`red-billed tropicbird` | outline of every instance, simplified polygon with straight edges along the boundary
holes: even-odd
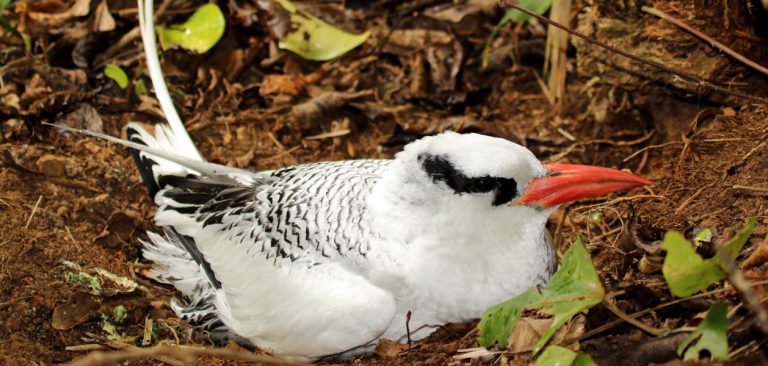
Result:
[[[216,333],[230,335],[281,356],[310,360],[333,355],[350,355],[370,350],[379,338],[400,339],[406,334],[406,316],[410,312],[411,339],[428,336],[434,325],[466,321],[480,316],[486,308],[546,282],[556,267],[556,254],[544,224],[560,203],[650,184],[647,180],[622,171],[596,167],[562,164],[543,165],[528,149],[506,140],[482,135],[446,132],[410,143],[392,160],[352,160],[298,165],[272,171],[252,172],[205,162],[185,130],[168,93],[158,59],[153,22],[153,0],[139,0],[139,18],[150,76],[169,125],[156,125],[154,135],[132,122],[127,129],[130,142],[92,133],[137,149],[134,157],[158,209],[155,219],[164,234],[148,233],[150,241],[144,243],[144,256],[154,262],[150,277],[179,289],[183,296],[171,304],[181,318]]]

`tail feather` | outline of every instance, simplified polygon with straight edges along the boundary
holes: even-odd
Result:
[[[160,65],[155,35],[153,12],[153,0],[138,0],[138,13],[139,23],[148,69],[156,95],[171,130],[166,131],[165,135],[173,144],[174,151],[190,159],[202,161],[204,160],[195,146],[174,106],[166,84],[164,76]],[[160,139],[156,132],[156,138]]]

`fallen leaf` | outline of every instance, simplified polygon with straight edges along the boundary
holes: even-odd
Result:
[[[100,304],[95,297],[87,293],[81,292],[77,292],[70,296],[67,303],[59,306],[54,309],[52,316],[52,328],[59,330],[69,330],[80,324],[85,322],[91,318],[99,308]]]
[[[478,325],[479,331],[478,341],[483,346],[488,347],[497,342],[500,348],[506,348],[508,344],[508,338],[514,328],[523,311],[527,309],[542,309],[553,316],[553,322],[544,332],[533,348],[533,354],[538,353],[557,330],[567,321],[580,312],[590,308],[602,300],[604,291],[590,258],[581,240],[577,239],[570,247],[563,256],[561,268],[553,276],[540,295],[534,287],[506,302],[493,306],[486,311]]]
[[[116,26],[116,23],[110,12],[107,1],[106,0],[102,0],[99,4],[95,10],[94,17],[93,26],[93,30],[99,32],[104,32],[114,30]]]
[[[409,344],[404,344],[399,342],[387,339],[381,339],[378,343],[376,347],[373,352],[376,355],[383,358],[389,358],[394,357],[398,355],[409,348]]]
[[[129,241],[131,236],[141,220],[137,217],[121,211],[115,211],[107,220],[107,225],[102,231],[94,240],[98,244],[106,247],[113,248],[118,247],[124,243]]]
[[[741,267],[746,269],[760,265],[768,261],[768,236],[762,241],[762,242],[750,255],[747,259],[743,261]]]
[[[549,346],[536,361],[535,366],[597,366],[596,364],[588,354],[582,353],[577,353],[565,348],[557,346]]]
[[[677,348],[677,354],[683,356],[683,360],[694,360],[699,359],[701,351],[707,350],[713,359],[720,360],[727,360],[729,352],[728,339],[727,331],[728,327],[727,311],[728,307],[727,303],[719,302],[712,306],[704,320]]]
[[[219,7],[214,3],[209,3],[200,7],[182,24],[172,25],[168,27],[158,27],[157,32],[158,32],[163,49],[168,49],[177,45],[187,50],[199,53],[205,53],[219,41],[224,33],[226,25],[226,21],[224,16]]]
[[[514,353],[527,352],[531,351],[541,337],[552,324],[554,319],[550,318],[546,319],[540,319],[529,317],[523,317],[518,322],[508,340],[508,344],[507,351]],[[552,344],[558,344],[562,342],[567,338],[574,338],[579,336],[584,333],[587,318],[582,315],[577,315],[569,323],[557,330],[552,339]]]
[[[267,74],[263,80],[258,93],[262,96],[284,94],[295,96],[302,94],[305,90],[305,83],[304,78],[300,75],[272,74]]]
[[[105,75],[116,82],[121,89],[125,89],[128,84],[128,78],[125,72],[119,66],[112,64],[108,64],[105,66],[104,73]]]
[[[710,285],[726,278],[727,276],[721,265],[720,261],[717,257],[705,260],[696,252],[693,246],[681,233],[670,231],[665,236],[662,246],[667,252],[662,268],[663,273],[673,295],[680,297],[685,297],[693,295]],[[735,259],[749,238],[755,226],[755,219],[750,219],[743,229],[725,245],[729,254]]]
[[[260,2],[259,6],[270,15],[269,25],[272,32],[279,40],[278,47],[295,53],[307,60],[324,61],[336,58],[363,44],[370,37],[370,32],[365,32],[361,34],[351,34],[335,27],[315,16],[299,9],[287,0],[278,0],[274,2]]]
[[[66,163],[66,159],[63,157],[50,154],[45,154],[36,161],[36,166],[39,172],[44,175],[50,177],[62,177],[66,175],[67,168]]]
[[[34,8],[30,7],[30,10],[27,15],[32,19],[41,23],[46,23],[47,27],[52,27],[60,25],[70,19],[87,15],[90,9],[90,0],[75,0],[74,4],[66,11],[57,13],[50,13],[42,11],[34,11]],[[41,6],[35,7],[42,10],[46,8],[41,4],[37,4]]]

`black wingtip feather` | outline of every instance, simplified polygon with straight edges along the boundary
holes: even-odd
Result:
[[[131,149],[131,154],[136,165],[139,171],[143,181],[149,193],[150,197],[154,197],[161,188],[155,180],[153,172],[153,167],[158,164],[148,157],[142,156],[140,150]],[[140,132],[132,127],[129,126],[126,130],[127,139],[132,142],[138,143],[143,145],[147,145],[145,141],[142,140]]]

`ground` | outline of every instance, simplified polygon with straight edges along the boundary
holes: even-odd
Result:
[[[307,162],[356,158],[390,158],[411,140],[443,130],[480,132],[509,139],[526,146],[545,162],[583,163],[630,170],[653,181],[653,186],[566,205],[553,214],[549,226],[561,255],[579,235],[586,244],[611,302],[625,314],[641,313],[637,320],[664,335],[657,338],[619,319],[602,303],[569,325],[571,334],[555,341],[590,354],[600,364],[680,363],[673,352],[681,338],[673,329],[695,326],[706,310],[718,300],[730,303],[730,364],[767,364],[765,338],[752,306],[728,281],[712,285],[699,295],[681,301],[671,295],[659,269],[663,255],[652,250],[668,229],[691,236],[705,227],[713,231],[712,243],[724,243],[753,216],[758,225],[737,263],[761,304],[768,278],[764,255],[754,255],[768,233],[768,105],[686,82],[665,71],[638,64],[578,40],[568,46],[565,89],[561,102],[548,99],[541,72],[545,56],[546,29],[540,22],[507,24],[492,43],[488,68],[481,68],[483,48],[490,31],[504,13],[494,4],[473,11],[447,1],[306,2],[306,9],[351,32],[372,31],[368,43],[330,62],[311,62],[277,49],[266,20],[275,15],[255,4],[219,1],[229,23],[223,39],[208,54],[194,55],[179,49],[163,52],[163,66],[178,108],[203,155],[211,161],[256,170]],[[33,41],[29,54],[16,36],[5,29],[0,45],[0,230],[0,364],[55,364],[73,361],[93,350],[133,350],[162,343],[210,347],[211,341],[178,319],[167,306],[175,291],[141,276],[150,263],[142,259],[140,241],[151,228],[154,207],[126,148],[92,138],[52,130],[41,122],[58,122],[120,136],[129,120],[153,125],[163,116],[151,94],[137,95],[133,86],[140,81],[151,89],[138,39],[126,37],[136,25],[135,3],[128,1],[106,1],[118,26],[108,31],[94,18],[104,12],[94,0],[86,14],[62,16],[74,1],[13,2],[2,14]],[[643,11],[635,2],[575,1],[572,6],[570,25],[590,36],[754,97],[767,98],[766,76],[683,31]],[[657,1],[643,4],[670,12],[760,64],[768,64],[766,14],[758,1]],[[349,362],[356,365],[526,364],[531,353],[509,350],[462,358],[463,350],[478,347],[474,323],[445,326],[428,339],[404,348],[385,343],[372,355]],[[181,22],[201,3],[172,0],[158,8],[159,23]],[[105,63],[116,63],[129,73],[131,85],[125,90],[102,74]],[[199,365],[237,364],[230,355],[202,356]],[[180,363],[170,356],[150,362]],[[460,18],[440,16],[452,8]],[[234,343],[225,348],[243,354]]]

